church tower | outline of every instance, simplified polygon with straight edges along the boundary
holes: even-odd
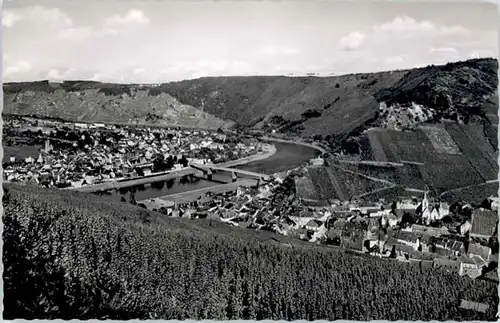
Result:
[[[428,224],[430,223],[431,217],[431,213],[430,211],[428,198],[427,196],[428,190],[426,189],[424,193],[424,197],[422,201],[422,220]]]

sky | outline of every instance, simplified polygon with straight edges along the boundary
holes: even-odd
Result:
[[[87,0],[83,1],[53,0],[4,0],[2,11],[3,82],[42,80],[90,80],[126,83],[156,83],[220,75],[283,75],[313,73],[324,75],[369,72],[410,68],[480,57],[498,57],[498,9],[492,2],[469,1],[465,2],[373,1],[217,1]]]

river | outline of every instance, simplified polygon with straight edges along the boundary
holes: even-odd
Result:
[[[306,146],[289,143],[273,142],[276,148],[276,153],[266,159],[253,162],[235,167],[237,168],[265,174],[271,174],[295,168],[306,163],[311,159],[316,157],[321,153],[317,150]],[[188,191],[212,186],[216,185],[220,185],[220,181],[228,183],[231,179],[231,174],[228,172],[218,172],[213,174],[213,181],[191,177],[183,179],[179,178],[168,180],[170,181],[155,183],[140,187],[132,188],[135,192],[135,198],[139,201]],[[115,190],[102,194],[107,195],[114,200],[120,200],[123,196],[128,202],[130,194],[130,189],[125,189],[121,190]],[[240,179],[245,177],[238,176]]]

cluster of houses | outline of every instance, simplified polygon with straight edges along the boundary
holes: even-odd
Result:
[[[212,217],[233,226],[266,230],[312,242],[341,247],[356,252],[369,254],[376,257],[393,259],[413,264],[423,269],[436,268],[475,278],[485,275],[496,277],[492,266],[498,262],[498,251],[490,239],[496,235],[498,202],[498,198],[489,198],[491,209],[472,209],[472,217],[468,220],[443,224],[440,220],[450,216],[450,208],[446,203],[438,201],[434,202],[426,194],[421,198],[404,199],[391,203],[378,202],[367,205],[354,202],[340,202],[334,206],[313,208],[303,205],[300,200],[291,195],[286,198],[276,198],[274,193],[288,175],[284,172],[274,175],[274,181],[258,187],[239,187],[237,191],[213,196],[209,195],[200,197],[197,201],[182,205],[170,204],[159,211],[172,216],[180,216],[194,218]]]
[[[231,134],[194,130],[135,128],[120,128],[114,125],[75,123],[61,123],[44,121],[41,125],[37,120],[37,126],[29,131],[36,133],[39,129],[48,138],[37,156],[29,156],[21,159],[14,156],[9,156],[8,162],[4,162],[4,180],[36,183],[49,187],[76,187],[140,176],[150,175],[158,171],[154,166],[159,157],[163,161],[170,160],[169,169],[161,169],[165,171],[182,168],[189,162],[200,164],[224,162],[253,155],[262,151],[262,144],[254,140],[247,139],[241,142],[236,142]],[[9,133],[13,133],[12,129],[18,129],[18,136],[22,137],[24,129],[34,126],[24,124],[33,122],[31,120],[24,122],[16,120],[11,123]],[[56,133],[60,136],[61,131],[72,132],[72,138],[77,138],[84,144],[83,148],[77,141],[68,144],[68,140],[50,137]],[[64,145],[58,143],[63,140]]]

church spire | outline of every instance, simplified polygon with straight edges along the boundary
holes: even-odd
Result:
[[[422,201],[422,211],[421,209],[422,214],[422,218],[425,222],[425,219],[428,223],[430,220],[431,215],[429,207],[429,203],[427,193],[428,195],[428,188],[426,185],[426,188],[424,192],[424,197]]]

